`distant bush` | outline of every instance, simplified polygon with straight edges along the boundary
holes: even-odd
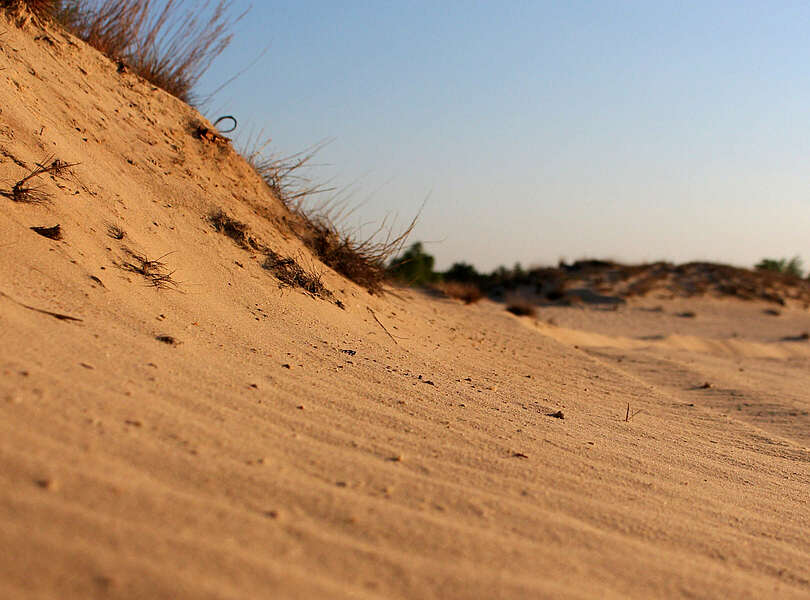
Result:
[[[464,283],[477,283],[481,280],[482,275],[478,273],[474,266],[463,262],[454,263],[447,271],[445,271],[442,275],[443,280]]]
[[[393,259],[389,265],[388,271],[391,276],[410,285],[422,286],[426,286],[439,280],[439,276],[433,269],[435,261],[434,257],[424,251],[423,246],[421,242],[416,242],[407,250],[401,255]]]
[[[757,270],[777,272],[801,278],[803,275],[802,260],[797,256],[789,260],[785,258],[777,259],[765,258],[754,266]]]

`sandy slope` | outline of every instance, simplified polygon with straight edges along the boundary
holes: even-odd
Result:
[[[53,199],[42,206],[0,201],[0,598],[746,598],[810,596],[810,407],[807,342],[780,341],[810,328],[808,312],[790,308],[778,317],[763,315],[764,305],[711,301],[676,304],[651,300],[609,312],[581,309],[543,309],[540,321],[515,318],[490,301],[469,307],[404,290],[375,298],[318,264],[285,230],[285,211],[232,151],[210,146],[188,133],[193,111],[57,32],[18,29],[0,19],[0,176],[4,191],[47,155],[78,164],[73,179],[40,182]],[[324,281],[347,308],[278,285],[257,257],[213,230],[205,216],[218,207],[243,220],[264,243],[324,274]],[[180,284],[177,290],[149,287],[140,275],[122,269],[127,247],[163,260]],[[60,223],[63,240],[41,238],[28,227]],[[109,221],[127,230],[123,241],[106,236]],[[81,321],[60,320],[31,307],[73,316]],[[155,340],[161,334],[176,337],[176,346]],[[625,423],[626,404],[641,412]],[[686,306],[696,318],[675,317]]]

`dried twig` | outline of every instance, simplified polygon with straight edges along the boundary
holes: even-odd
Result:
[[[367,307],[368,310],[372,315],[374,319],[380,326],[387,335],[391,338],[394,343],[398,345],[396,338],[391,334],[377,317],[375,312],[369,307]]]
[[[79,163],[67,163],[51,156],[40,163],[24,177],[15,183],[10,192],[2,191],[0,194],[18,202],[39,203],[46,202],[49,198],[47,193],[29,185],[30,182],[37,177],[45,174],[49,174],[56,178],[62,178],[67,177],[70,173],[69,169]]]
[[[13,298],[0,290],[0,295],[6,298],[24,308],[50,316],[60,320],[79,322],[83,319],[68,315],[47,310],[34,307],[21,302]]]
[[[630,409],[630,405],[628,402],[627,407],[626,414],[624,422],[628,422],[633,419],[632,418],[641,413],[644,412],[643,409],[639,409],[631,413]]]

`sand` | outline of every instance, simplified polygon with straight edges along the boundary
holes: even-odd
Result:
[[[57,30],[15,26],[0,17],[0,180],[4,193],[45,159],[76,163],[69,178],[36,178],[45,203],[21,203],[0,195],[0,590],[4,598],[810,598],[810,344],[798,336],[810,328],[810,311],[794,306],[770,316],[766,304],[709,298],[688,300],[638,299],[611,312],[588,307],[541,307],[537,319],[515,317],[488,299],[470,306],[404,288],[373,296],[322,265],[288,231],[289,214],[233,149],[193,137],[198,113]],[[282,286],[262,265],[263,257],[215,231],[207,217],[218,208],[247,224],[260,242],[321,275],[334,301]],[[160,287],[126,265],[136,255],[163,262],[173,284]],[[29,227],[61,225],[61,240],[44,238]],[[110,223],[124,230],[123,240],[109,236]]]

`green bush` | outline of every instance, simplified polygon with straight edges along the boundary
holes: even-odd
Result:
[[[802,260],[797,256],[789,260],[785,258],[777,259],[766,258],[760,261],[755,267],[758,270],[777,272],[794,276],[800,278],[803,276]]]
[[[411,285],[425,286],[435,282],[439,279],[439,275],[433,271],[435,260],[433,256],[425,253],[421,242],[416,242],[400,256],[392,260],[388,268],[389,274],[395,278]]]

